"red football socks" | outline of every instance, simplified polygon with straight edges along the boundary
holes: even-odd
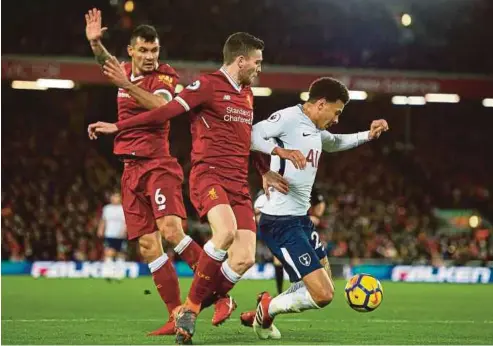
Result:
[[[203,252],[201,247],[194,241],[192,240],[188,246],[184,249],[180,256],[190,267],[193,271],[195,271],[201,254]]]
[[[149,264],[153,279],[159,294],[161,298],[166,305],[170,316],[173,310],[173,309],[180,305],[181,305],[180,292],[177,274],[167,255],[163,254],[162,256]]]
[[[204,245],[204,250],[201,255],[197,266],[192,284],[187,300],[185,304],[197,313],[200,311],[200,307],[203,300],[211,294],[215,290],[222,263],[226,254],[226,250],[221,250],[215,249],[211,241]]]
[[[220,296],[224,296],[234,287],[235,283],[231,282],[228,278],[226,278],[224,274],[221,270],[218,276],[218,282],[216,286],[216,293]]]

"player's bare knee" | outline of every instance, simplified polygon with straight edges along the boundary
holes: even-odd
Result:
[[[158,223],[158,227],[161,234],[167,242],[174,246],[178,245],[181,240],[183,239],[184,235],[183,228],[182,230],[181,220],[177,220],[173,218],[164,218],[163,222]]]
[[[316,304],[320,307],[324,307],[328,305],[332,302],[334,296],[334,292],[332,288],[333,287],[325,287],[325,288],[316,293],[318,294],[314,297],[313,298]]]
[[[141,255],[147,263],[151,262],[156,259],[161,255],[163,251],[160,244],[159,243],[154,237],[154,239],[149,237],[140,237],[139,240],[139,250]]]
[[[233,259],[232,268],[237,273],[242,275],[255,264],[255,256],[254,254],[246,253],[246,252],[237,256]]]

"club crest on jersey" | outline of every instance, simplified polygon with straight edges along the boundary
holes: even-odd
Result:
[[[299,255],[299,260],[301,264],[307,267],[311,264],[311,256],[307,253],[304,254],[300,256]]]
[[[281,115],[279,113],[275,113],[271,115],[267,120],[267,121],[272,122],[276,122],[280,119]]]
[[[186,89],[194,91],[199,89],[200,87],[200,82],[201,81],[197,80],[195,81],[191,84],[186,87]]]
[[[173,82],[173,78],[171,76],[160,74],[162,75],[158,75],[158,80],[162,83],[168,85],[170,87],[172,87]]]
[[[218,198],[217,192],[216,192],[215,188],[211,188],[208,192],[208,197],[212,200],[217,200]]]

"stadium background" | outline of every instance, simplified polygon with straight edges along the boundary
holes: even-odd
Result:
[[[493,148],[490,137],[493,121],[493,23],[493,2],[485,0],[427,1],[327,0],[261,0],[250,2],[235,0],[126,1],[122,0],[65,2],[20,0],[3,4],[2,79],[2,280],[8,274],[67,276],[100,276],[102,269],[92,262],[102,258],[102,241],[96,237],[97,222],[111,191],[118,188],[122,165],[112,155],[112,137],[89,142],[85,130],[88,123],[98,120],[111,121],[116,118],[116,89],[105,81],[85,39],[83,14],[95,5],[103,11],[103,24],[110,27],[103,44],[121,60],[128,60],[125,49],[131,30],[137,24],[148,23],[157,27],[162,45],[161,58],[179,70],[184,86],[200,73],[220,67],[223,40],[234,31],[249,31],[266,41],[265,64],[256,92],[267,96],[255,97],[255,122],[276,110],[299,102],[310,81],[324,74],[342,79],[355,92],[340,121],[331,131],[344,133],[365,130],[373,119],[386,118],[392,130],[375,142],[347,152],[323,156],[316,183],[327,199],[327,208],[319,231],[339,277],[354,271],[367,271],[385,280],[484,283],[492,282],[493,240]],[[170,138],[172,153],[189,174],[190,133],[186,116],[173,120]],[[208,227],[199,223],[188,199],[188,187],[185,178],[184,193],[188,210],[187,231],[202,244],[210,236]],[[272,258],[260,242],[257,253],[259,265],[252,276],[267,277],[263,264]],[[145,274],[145,267],[128,262],[127,274]],[[259,190],[259,177],[252,170],[250,182],[253,196]],[[129,262],[139,261],[139,255],[130,247]],[[49,79],[47,88],[40,79]],[[191,275],[184,269],[182,276]]]

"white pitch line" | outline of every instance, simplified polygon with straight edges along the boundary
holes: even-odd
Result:
[[[493,320],[476,321],[472,320],[403,320],[391,319],[387,320],[383,319],[369,319],[367,320],[337,320],[337,322],[352,323],[382,323],[405,324],[480,324],[493,324]],[[84,319],[1,319],[2,323],[7,322],[33,323],[68,322],[68,323],[75,322],[163,322],[163,319],[130,319],[126,320],[118,319],[105,319],[88,318]],[[282,323],[315,322],[325,322],[328,320],[314,319],[286,319],[284,318],[279,321]],[[210,319],[200,319],[198,321],[206,322]],[[239,319],[231,318],[230,321],[239,321]]]

